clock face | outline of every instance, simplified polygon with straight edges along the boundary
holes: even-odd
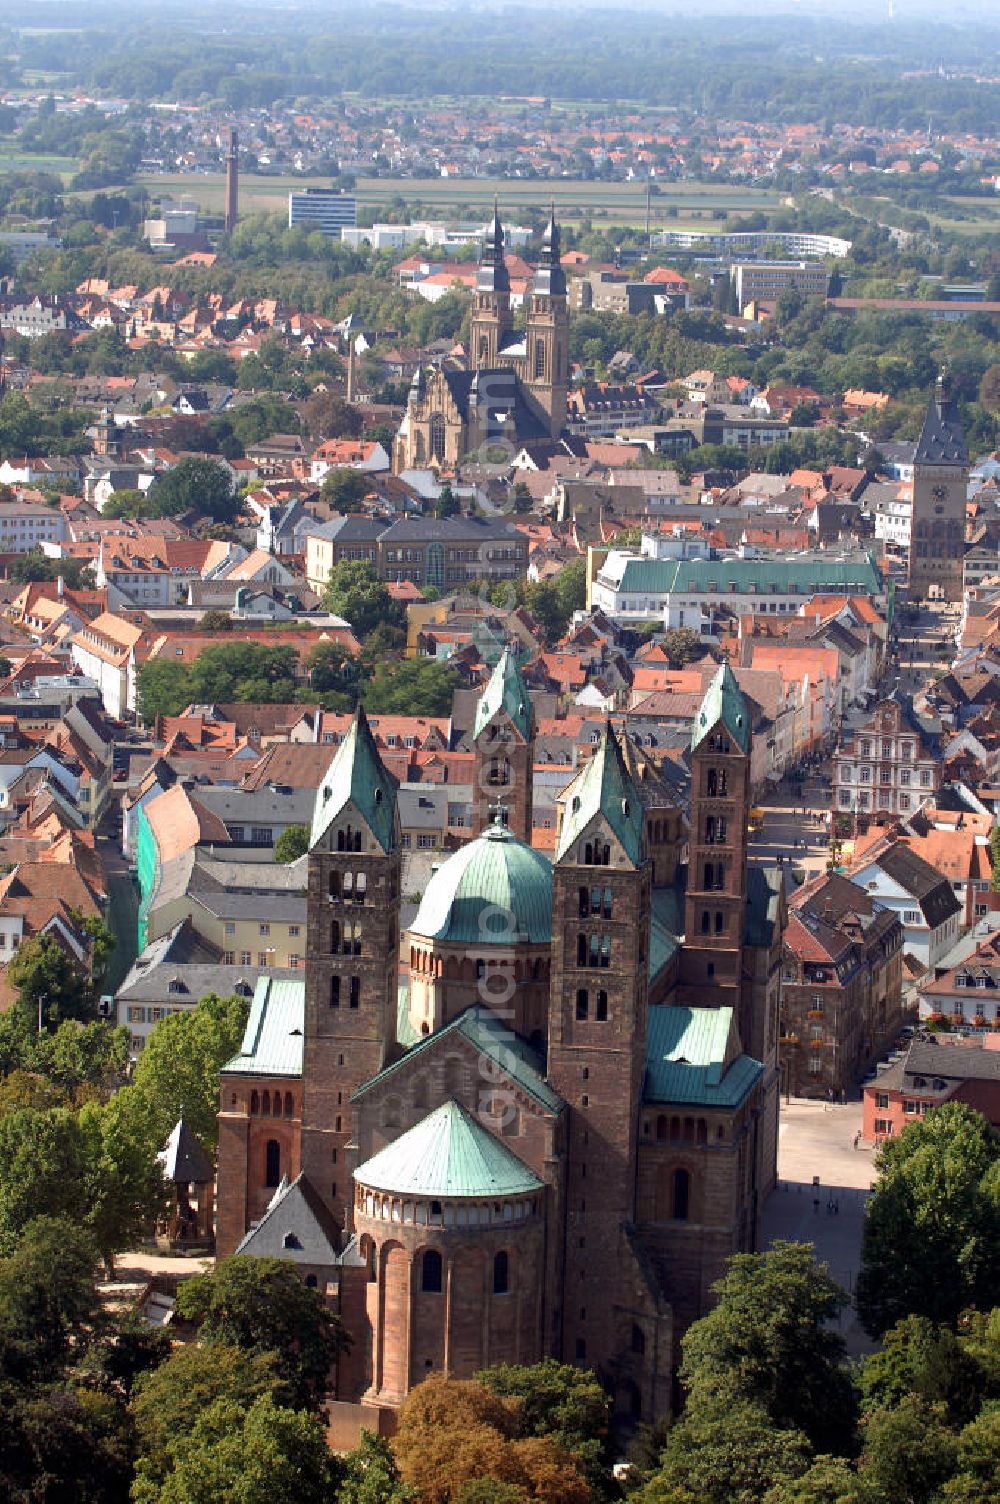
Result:
[[[932,489],[932,494],[935,499],[939,500],[943,500],[948,496],[947,487],[941,484],[937,484]]]

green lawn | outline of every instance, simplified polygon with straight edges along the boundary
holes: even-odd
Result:
[[[360,206],[379,208],[402,199],[406,204],[420,205],[452,218],[486,209],[496,196],[506,212],[545,208],[554,198],[559,214],[569,222],[586,215],[620,224],[642,224],[645,220],[645,185],[641,183],[607,183],[571,180],[447,179],[368,179],[359,179],[357,190]],[[666,187],[651,199],[652,222],[659,227],[702,228],[716,215],[779,207],[781,197],[772,191],[727,185],[692,183]],[[147,175],[136,179],[154,195],[195,197],[206,211],[219,211],[224,205],[225,177],[220,174]],[[273,212],[286,206],[289,189],[323,184],[328,180],[301,176],[262,177],[243,174],[240,184],[241,209]]]

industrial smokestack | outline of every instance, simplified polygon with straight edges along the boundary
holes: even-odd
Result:
[[[226,234],[231,234],[237,224],[238,214],[238,133],[236,127],[231,127],[229,133],[229,147],[226,166],[226,200],[224,228]]]

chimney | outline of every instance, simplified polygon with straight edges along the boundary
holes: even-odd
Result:
[[[60,573],[57,578],[57,594],[60,599],[64,596],[65,586],[64,577]]]
[[[229,147],[226,163],[226,199],[224,221],[224,230],[227,235],[232,233],[236,226],[238,218],[238,130],[231,126],[229,133]]]
[[[355,358],[355,344],[353,339],[349,339],[348,359],[346,383],[346,400],[349,404],[353,402],[354,398]]]

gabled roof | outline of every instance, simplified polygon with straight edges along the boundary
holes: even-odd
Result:
[[[355,1170],[355,1178],[358,1184],[378,1190],[426,1197],[459,1198],[525,1194],[541,1188],[541,1181],[497,1138],[492,1135],[456,1101],[450,1099]]]
[[[637,867],[643,859],[643,804],[639,790],[628,772],[617,737],[607,722],[599,747],[563,793],[563,819],[556,854],[557,863],[579,838],[596,815],[603,815],[620,841],[630,861]]]
[[[558,1113],[563,1107],[562,1099],[545,1080],[540,1059],[526,1042],[511,1031],[509,1025],[484,1005],[476,1004],[466,1010],[446,1026],[416,1043],[408,1053],[359,1086],[352,1095],[351,1100],[356,1100],[397,1072],[405,1069],[413,1058],[425,1051],[436,1047],[448,1038],[459,1034],[545,1109]]]
[[[751,719],[749,709],[730,666],[726,662],[719,669],[706,692],[692,729],[691,748],[694,752],[708,733],[721,723],[729,733],[745,755],[750,751]]]
[[[278,1257],[294,1263],[317,1266],[333,1265],[339,1262],[337,1247],[339,1233],[336,1223],[319,1196],[304,1175],[300,1174],[294,1181],[279,1188],[260,1221],[251,1227],[237,1247],[236,1252],[257,1257]]]
[[[314,847],[348,804],[352,803],[364,819],[384,852],[392,850],[396,835],[395,827],[397,783],[384,767],[363,709],[359,705],[349,732],[338,748],[316,796],[309,846]]]
[[[477,704],[473,733],[476,738],[502,708],[526,742],[531,737],[534,717],[529,694],[515,655],[509,647],[505,647]]]
[[[763,1065],[748,1055],[737,1052],[732,1008],[687,1008],[668,1006],[651,1006],[648,1012],[644,1100],[657,1103],[680,1102],[728,1108],[738,1106],[763,1073]]]

